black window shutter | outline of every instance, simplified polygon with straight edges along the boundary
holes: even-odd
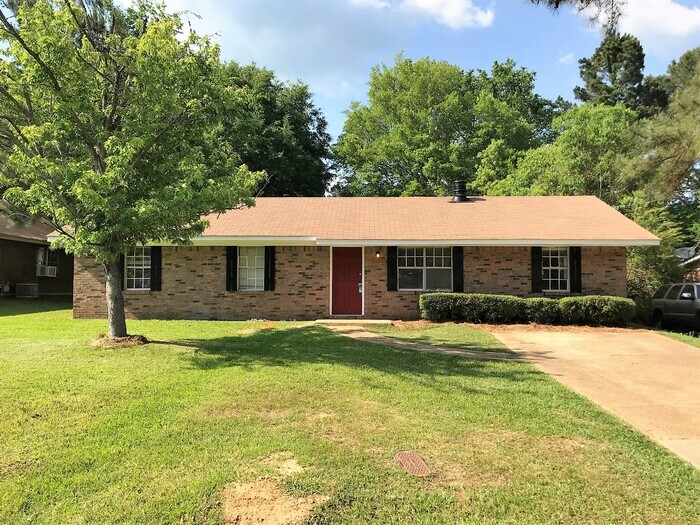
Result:
[[[275,291],[275,246],[265,246],[265,258],[264,281],[264,291]]]
[[[387,246],[387,291],[397,291],[398,287],[397,277],[398,255],[398,248],[395,246]]]
[[[532,293],[538,293],[542,292],[542,247],[531,247],[531,273]]]
[[[461,293],[464,292],[464,271],[463,246],[453,246],[452,251],[453,284],[453,292],[457,292]]]
[[[572,247],[569,248],[570,278],[570,293],[582,293],[581,263],[581,247]]]
[[[122,252],[119,257],[119,262],[118,262],[121,274],[121,287],[122,291],[125,290],[126,272],[125,260],[125,256]]]
[[[237,282],[238,246],[228,246],[226,249],[226,291],[237,291]]]
[[[161,291],[162,255],[162,247],[158,246],[151,246],[151,272],[150,291]]]

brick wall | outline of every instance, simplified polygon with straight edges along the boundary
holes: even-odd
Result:
[[[469,293],[494,293],[524,296],[531,293],[531,249],[527,247],[488,247],[464,247],[464,292]]]
[[[129,318],[178,318],[227,320],[257,318],[274,319],[311,319],[328,317],[330,305],[330,247],[276,247],[276,286],[273,292],[226,292],[225,287],[225,247],[163,247],[162,292],[125,291],[126,310]],[[512,294],[522,296],[532,295],[530,289],[530,249],[526,247],[464,247],[465,292]],[[387,292],[386,287],[386,247],[379,248],[380,257],[376,257],[377,248],[367,247],[365,251],[365,314],[366,318],[401,319],[414,319],[418,317],[419,292]],[[618,247],[583,247],[582,252],[582,285],[584,294],[626,295],[625,264],[625,249]],[[78,318],[106,317],[103,268],[90,259],[77,259],[75,266],[74,299],[74,316]]]
[[[597,294],[621,296],[625,297],[627,293],[626,270],[626,249],[622,247],[583,247],[581,260],[582,278],[582,293],[587,294]]]
[[[520,296],[543,295],[531,293],[531,249],[527,247],[464,247],[465,292],[510,294]],[[582,247],[581,261],[582,293],[622,296],[627,295],[626,276],[626,249],[622,247]]]
[[[413,291],[387,291],[386,247],[379,248],[380,258],[376,257],[377,248],[368,246],[365,250],[365,317],[379,319],[402,319],[407,320],[419,318],[418,302],[420,293]]]
[[[329,312],[330,250],[326,247],[276,247],[276,282],[275,291],[262,292],[246,291],[227,292],[225,288],[225,271],[226,255],[224,247],[163,247],[162,260],[162,291],[124,291],[127,316],[131,318],[153,318],[174,319],[178,318],[231,320],[256,318],[277,320],[290,319],[309,319],[327,317]],[[74,301],[74,317],[79,318],[106,317],[104,289],[104,276],[102,267],[90,259],[78,258],[75,264]]]

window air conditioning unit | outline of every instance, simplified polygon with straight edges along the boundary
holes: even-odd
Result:
[[[36,273],[37,277],[57,277],[57,267],[53,266],[49,266],[38,264],[36,268]]]

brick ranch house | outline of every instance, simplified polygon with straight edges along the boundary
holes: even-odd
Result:
[[[658,245],[659,239],[595,197],[465,197],[460,193],[453,197],[257,198],[255,206],[208,217],[211,226],[189,246],[175,246],[159,243],[138,247],[124,257],[124,292],[127,315],[133,318],[191,319],[310,319],[344,316],[384,319],[417,319],[419,295],[428,290],[439,290],[556,297],[573,294],[626,295],[626,246]],[[75,318],[106,317],[105,280],[102,267],[92,259],[77,258],[74,279],[74,314]]]

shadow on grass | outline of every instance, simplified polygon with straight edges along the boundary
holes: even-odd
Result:
[[[265,329],[250,335],[230,336],[212,339],[189,340],[173,340],[168,343],[187,346],[194,349],[194,355],[190,357],[193,367],[205,370],[229,367],[253,368],[259,366],[293,367],[298,365],[319,364],[341,365],[359,369],[375,370],[394,375],[411,376],[424,379],[441,376],[461,376],[502,378],[512,381],[531,381],[541,374],[530,367],[521,364],[497,363],[453,356],[399,349],[352,339],[336,334],[326,328],[317,326],[305,326],[285,329]]]
[[[0,317],[18,315],[31,314],[62,310],[67,310],[72,308],[72,298],[63,296],[45,297],[34,299],[19,299],[12,297],[0,297]]]
[[[497,353],[513,353],[510,349],[501,344],[497,341],[482,343],[462,340],[452,341],[440,338],[440,336],[431,336],[431,334],[420,335],[416,334],[409,337],[404,335],[400,332],[380,331],[374,331],[375,334],[402,342],[414,343],[433,346],[437,348],[443,347],[458,348],[466,350],[475,351]]]

